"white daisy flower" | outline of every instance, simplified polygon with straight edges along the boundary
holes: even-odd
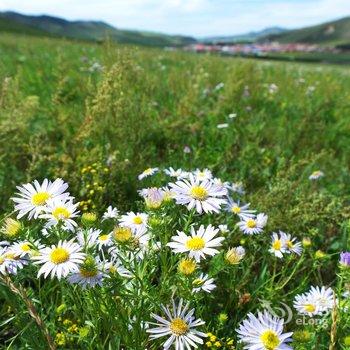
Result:
[[[16,242],[9,247],[9,250],[15,254],[16,256],[23,257],[29,257],[34,254],[36,254],[36,252],[45,247],[38,241],[36,241],[32,243],[28,241],[19,241],[21,242]]]
[[[109,219],[113,219],[117,218],[118,214],[118,212],[117,208],[113,208],[112,206],[108,206],[108,207],[105,213],[103,214],[102,221]]]
[[[202,273],[201,275],[192,282],[192,284],[194,288],[192,289],[192,293],[196,293],[202,291],[202,290],[208,293],[212,293],[210,292],[217,287],[216,286],[213,282],[214,282],[214,279],[209,277],[208,275]]]
[[[219,252],[216,248],[221,246],[221,243],[224,239],[224,237],[220,237],[214,238],[219,231],[219,230],[210,225],[205,228],[202,224],[197,231],[191,226],[191,235],[187,236],[184,232],[177,231],[178,235],[176,236],[172,236],[172,241],[166,245],[173,249],[173,253],[188,253],[190,258],[194,258],[198,263],[201,259],[201,258],[205,259],[205,255],[213,256]]]
[[[193,173],[196,179],[201,180],[199,181],[209,180],[213,178],[212,172],[209,169],[205,168],[204,170],[196,169]]]
[[[228,182],[224,182],[219,178],[216,178],[212,179],[212,181],[213,185],[217,186],[217,190],[219,191],[226,190],[227,193],[227,188],[229,187],[230,183]]]
[[[106,265],[106,270],[110,273],[114,274],[116,273],[122,277],[127,278],[131,278],[133,277],[133,273],[131,272],[123,266],[123,264],[118,256],[112,256],[112,259]]]
[[[325,173],[319,170],[315,171],[309,176],[310,181],[311,180],[318,180],[323,177],[324,177],[325,174],[323,174]]]
[[[139,176],[138,174],[138,179],[141,180],[145,178],[146,177],[154,175],[159,169],[157,168],[149,168],[145,169]]]
[[[297,312],[302,315],[306,315],[311,317],[322,314],[322,313],[319,308],[319,306],[315,299],[310,295],[310,294],[306,293],[305,294],[301,294],[296,296],[293,302],[293,305]]]
[[[207,335],[195,329],[197,327],[206,323],[200,319],[195,319],[194,314],[194,309],[188,311],[189,303],[187,303],[183,308],[183,301],[182,298],[177,306],[173,300],[172,310],[162,305],[162,308],[166,316],[166,319],[155,314],[151,316],[159,323],[149,322],[150,327],[153,325],[157,327],[147,329],[146,332],[150,333],[150,339],[157,339],[166,336],[170,337],[163,343],[163,349],[167,350],[174,344],[176,350],[189,350],[192,348],[198,348],[197,344],[203,344],[203,340],[200,338],[205,338]]]
[[[237,223],[237,224],[243,233],[251,235],[261,233],[267,222],[268,216],[263,213],[261,213],[254,217],[244,218],[241,219],[243,220]]]
[[[98,237],[101,235],[102,231],[98,229],[91,228],[87,230],[78,229],[77,234],[77,240],[79,244],[83,247],[85,247],[89,248],[95,246],[97,243]]]
[[[291,235],[286,233],[282,231],[279,231],[280,234],[282,239],[284,240],[286,247],[286,253],[294,253],[298,255],[301,255],[303,249],[302,248],[302,243],[300,242],[296,242],[296,237],[292,238]]]
[[[233,192],[236,193],[240,194],[238,195],[243,195],[245,192],[243,185],[243,183],[241,182],[235,182],[231,184],[228,188],[229,189]]]
[[[244,247],[240,246],[236,247],[234,247],[229,249],[226,254],[225,257],[226,261],[230,264],[233,265],[237,265],[244,257],[246,253]]]
[[[154,187],[152,188],[146,188],[139,191],[140,195],[144,198],[145,201],[147,206],[151,208],[159,208],[162,203],[165,197],[165,191],[161,188]]]
[[[24,266],[28,264],[28,260],[25,259],[20,257],[20,255],[16,255],[13,251],[11,251],[10,247],[4,246],[6,247],[0,246],[0,274],[6,275],[7,274],[17,274],[18,270],[23,268]]]
[[[45,178],[41,185],[36,179],[32,183],[28,183],[21,186],[17,186],[18,192],[15,194],[19,197],[13,197],[12,199],[15,203],[15,211],[19,212],[17,216],[18,219],[28,214],[29,219],[35,218],[35,220],[44,209],[49,199],[61,199],[63,200],[69,198],[69,193],[63,193],[68,188],[68,184],[63,181],[63,180],[59,178],[52,182]]]
[[[174,197],[177,204],[186,205],[189,211],[194,208],[200,214],[204,213],[219,212],[220,210],[220,206],[226,203],[226,199],[222,198],[227,194],[227,190],[224,188],[219,189],[217,185],[213,184],[210,180],[204,180],[202,181],[190,174],[189,180],[184,179],[175,183],[170,183],[169,185],[174,193]]]
[[[70,273],[75,272],[79,270],[79,265],[84,261],[85,255],[82,251],[82,247],[78,244],[74,242],[74,239],[68,241],[59,241],[57,245],[53,245],[50,247],[46,247],[40,250],[38,256],[33,256],[32,260],[38,260],[34,263],[43,265],[38,272],[38,277],[43,275],[46,279],[50,273],[52,278],[56,276],[59,280],[62,277],[66,277]]]
[[[101,234],[97,237],[96,242],[100,250],[104,248],[102,247],[107,247],[111,246],[113,242],[112,243],[111,234]]]
[[[116,256],[120,255],[120,245],[122,244],[128,251],[128,257],[132,259],[136,258],[139,259],[143,259],[145,254],[150,250],[149,242],[151,238],[150,234],[146,231],[140,230],[133,231],[128,227],[120,227],[115,228],[111,234],[112,243],[114,243],[109,250],[109,252],[112,256]]]
[[[244,344],[244,349],[251,350],[292,350],[292,347],[286,344],[292,341],[291,337],[293,333],[291,332],[287,333],[283,333],[284,320],[270,315],[266,310],[263,313],[259,311],[257,317],[251,313],[247,314],[248,318],[243,321],[238,329],[237,328],[238,337]]]
[[[229,231],[228,226],[226,225],[219,225],[218,227],[221,233],[228,233]]]
[[[61,223],[64,230],[74,231],[74,227],[78,225],[74,220],[78,215],[79,211],[77,209],[79,203],[74,204],[72,199],[65,200],[57,199],[50,199],[47,201],[47,205],[44,209],[44,213],[38,217],[43,218],[48,220],[45,226],[47,228],[52,227],[50,226],[55,226]]]
[[[124,227],[129,227],[133,232],[137,232],[138,231],[144,232],[147,230],[148,226],[148,215],[144,213],[139,213],[129,212],[126,214],[121,216],[119,220],[121,226]]]
[[[275,84],[273,83],[269,85],[268,88],[269,93],[272,94],[276,93],[278,90],[278,86]]]
[[[80,285],[83,289],[87,288],[91,288],[97,286],[102,286],[102,282],[104,278],[109,276],[105,272],[104,264],[99,260],[89,256],[85,260],[79,267],[78,271],[72,273],[68,278],[68,282],[72,284],[76,284]]]
[[[253,213],[257,212],[255,210],[251,210],[249,209],[250,203],[242,205],[241,206],[239,201],[236,202],[230,198],[228,199],[227,208],[226,206],[227,211],[232,213],[238,215],[240,219],[245,219],[254,217],[256,215]]]
[[[318,306],[319,310],[323,312],[327,312],[333,309],[334,306],[337,301],[335,298],[333,289],[329,287],[323,287],[325,286],[320,287],[316,286],[316,287],[312,286],[307,294],[311,299],[315,300]]]
[[[176,177],[174,178],[180,179],[187,178],[189,174],[189,173],[185,171],[180,168],[176,170],[174,168],[170,167],[169,168],[164,170],[165,174],[171,177]]]
[[[286,241],[284,240],[284,236],[281,234],[280,238],[277,233],[273,232],[272,237],[271,235],[272,241],[271,246],[269,250],[269,252],[273,254],[277,257],[279,258],[283,258],[283,254],[285,253],[287,248],[286,245]]]

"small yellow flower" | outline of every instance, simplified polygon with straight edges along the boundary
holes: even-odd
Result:
[[[67,329],[69,333],[78,333],[79,329],[77,325],[78,324],[73,324]]]
[[[315,254],[315,258],[318,259],[322,259],[326,257],[326,253],[322,252],[324,251],[318,250],[317,250]]]
[[[95,213],[91,212],[86,212],[88,213],[83,213],[81,219],[83,224],[87,226],[89,226],[95,223],[97,219],[97,215]]]
[[[206,341],[206,346],[210,348],[212,345],[212,344],[209,340],[207,343]]]
[[[307,342],[311,340],[311,333],[309,331],[305,330],[298,330],[300,331],[295,331],[293,335],[293,340],[303,343]]]
[[[312,243],[310,238],[306,237],[304,237],[302,241],[302,243],[305,248],[310,247]]]
[[[190,275],[195,271],[196,267],[196,263],[193,259],[185,258],[180,261],[178,266],[179,272],[185,275]]]
[[[11,218],[6,218],[3,226],[1,230],[1,232],[5,235],[10,238],[12,238],[17,237],[21,230],[21,223],[17,220],[15,220]]]
[[[55,343],[59,346],[65,346],[66,344],[66,337],[64,333],[60,332],[58,332],[55,337]]]
[[[113,237],[117,242],[122,243],[128,242],[132,237],[132,232],[130,228],[126,227],[121,227],[119,226],[115,228],[112,234]]]
[[[65,319],[63,322],[63,325],[67,327],[71,326],[73,322],[69,319]]]
[[[217,339],[218,338],[214,335],[213,335],[210,337],[210,341],[215,342]]]
[[[220,342],[218,341],[217,341],[213,344],[218,348],[222,346]]]

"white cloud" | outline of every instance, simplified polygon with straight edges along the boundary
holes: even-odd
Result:
[[[0,10],[11,10],[31,14],[49,14],[64,17],[70,19],[90,19],[103,20],[120,28],[129,28],[158,31],[169,33],[179,33],[199,36],[242,33],[253,30],[259,30],[271,26],[280,26],[292,28],[315,24],[345,16],[350,14],[350,0],[210,0],[29,0],[0,0]]]

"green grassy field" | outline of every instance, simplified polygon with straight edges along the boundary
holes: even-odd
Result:
[[[350,282],[348,270],[339,270],[339,252],[349,250],[350,210],[349,204],[350,182],[350,68],[345,66],[287,63],[197,55],[153,49],[143,49],[106,43],[102,45],[2,34],[0,40],[0,210],[4,222],[6,216],[14,218],[12,197],[17,186],[35,180],[62,178],[69,184],[69,191],[80,203],[81,212],[95,212],[99,219],[110,204],[121,211],[148,212],[153,239],[164,243],[159,254],[151,254],[135,266],[129,263],[128,269],[134,269],[133,289],[120,276],[109,278],[105,286],[84,290],[63,280],[36,278],[38,266],[29,265],[11,277],[12,283],[25,289],[57,346],[66,349],[160,349],[162,341],[151,341],[142,324],[151,320],[150,313],[161,314],[160,303],[168,304],[172,297],[184,297],[196,310],[196,315],[206,322],[201,331],[215,334],[215,341],[208,338],[200,348],[242,349],[235,330],[248,313],[263,309],[262,300],[269,301],[277,307],[283,302],[292,307],[294,297],[313,286],[332,286],[340,299]],[[246,192],[241,200],[270,217],[262,235],[251,236],[242,234],[229,213],[201,216],[173,203],[164,205],[158,210],[147,209],[137,192],[140,188],[166,185],[164,174],[138,181],[137,176],[149,167],[170,168],[191,170],[207,168],[223,181],[242,182]],[[192,294],[190,278],[177,272],[178,257],[166,244],[178,229],[187,231],[193,223],[208,225],[228,224],[229,228],[220,254],[201,263],[199,270],[215,277],[217,288],[210,294]],[[0,349],[48,349],[42,327],[38,327],[21,297],[0,283]],[[349,297],[329,314],[324,327],[297,324],[295,318],[285,326],[288,331],[301,331],[291,345],[295,349],[347,349],[345,337],[350,335],[350,318],[344,306]],[[290,233],[304,244],[302,257],[289,255],[282,261],[268,252],[272,233],[279,230]],[[69,237],[57,230],[49,240],[40,233],[43,223],[21,219],[21,236],[11,237],[3,230],[1,240],[30,240],[42,238],[45,246]],[[224,258],[228,248],[243,245],[247,254],[241,264],[228,267]],[[315,170],[322,170],[326,175],[318,181],[310,181],[308,177]],[[113,229],[113,225],[99,220],[97,227],[107,233]],[[265,349],[278,349],[271,344]]]

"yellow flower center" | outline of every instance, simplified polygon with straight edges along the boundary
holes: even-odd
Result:
[[[10,260],[18,260],[18,256],[17,256],[13,253],[11,252],[6,253],[4,254],[4,258]]]
[[[184,259],[180,261],[179,266],[179,270],[182,274],[186,275],[190,275],[195,271],[196,267],[196,263],[194,260],[190,259]]]
[[[191,197],[193,197],[193,198],[201,201],[206,199],[208,196],[208,192],[204,187],[200,186],[195,186],[191,188],[190,193]]]
[[[21,250],[26,252],[31,250],[31,244],[29,243],[25,243],[21,245]]]
[[[56,220],[67,219],[69,218],[71,214],[67,208],[63,207],[57,207],[52,211],[52,215],[54,216]]]
[[[188,250],[195,250],[195,251],[203,249],[205,246],[205,242],[203,238],[196,236],[194,237],[190,238],[186,241],[185,246],[186,244],[186,248],[190,249]]]
[[[192,283],[194,287],[199,287],[203,285],[204,283],[204,281],[202,279],[198,278],[196,279],[192,282]]]
[[[97,275],[98,271],[96,268],[89,268],[91,269],[84,268],[80,268],[80,270],[79,270],[81,275],[85,278],[89,278],[94,277]]]
[[[256,226],[256,221],[253,219],[248,219],[246,223],[248,228],[255,228]]]
[[[109,236],[106,234],[102,235],[100,235],[98,239],[100,240],[98,241],[103,241],[103,242],[108,240]]]
[[[238,206],[233,206],[231,209],[231,211],[235,214],[239,214],[241,212],[241,208]]]
[[[51,196],[48,192],[38,192],[32,196],[31,200],[33,205],[37,206],[44,205],[46,202]]]
[[[4,263],[5,259],[4,256],[0,256],[0,265]]]
[[[261,334],[260,339],[264,346],[266,350],[275,350],[280,345],[280,341],[278,336],[276,332],[271,330],[267,330]]]
[[[316,309],[315,305],[311,304],[305,304],[304,307],[305,311],[306,311],[311,313],[315,311]]]
[[[287,247],[290,249],[291,249],[295,246],[294,245],[289,239],[286,243]]]
[[[274,250],[279,250],[277,251],[281,250],[282,245],[281,240],[275,240],[272,245],[272,246]]]
[[[50,260],[55,264],[60,264],[65,262],[69,259],[70,253],[69,255],[69,251],[64,248],[59,247],[54,249],[53,249],[50,255]]]
[[[134,224],[135,224],[139,225],[143,223],[143,221],[141,217],[139,216],[135,216],[133,219]]]
[[[174,335],[175,334],[177,336],[183,335],[187,333],[189,329],[189,328],[186,322],[179,318],[176,318],[172,320],[170,324],[170,329]]]
[[[150,175],[152,172],[152,168],[147,168],[146,171],[145,169],[143,173],[146,175]]]
[[[125,242],[131,239],[132,235],[132,232],[130,228],[126,227],[117,227],[113,232],[113,236],[116,241],[119,242]]]

